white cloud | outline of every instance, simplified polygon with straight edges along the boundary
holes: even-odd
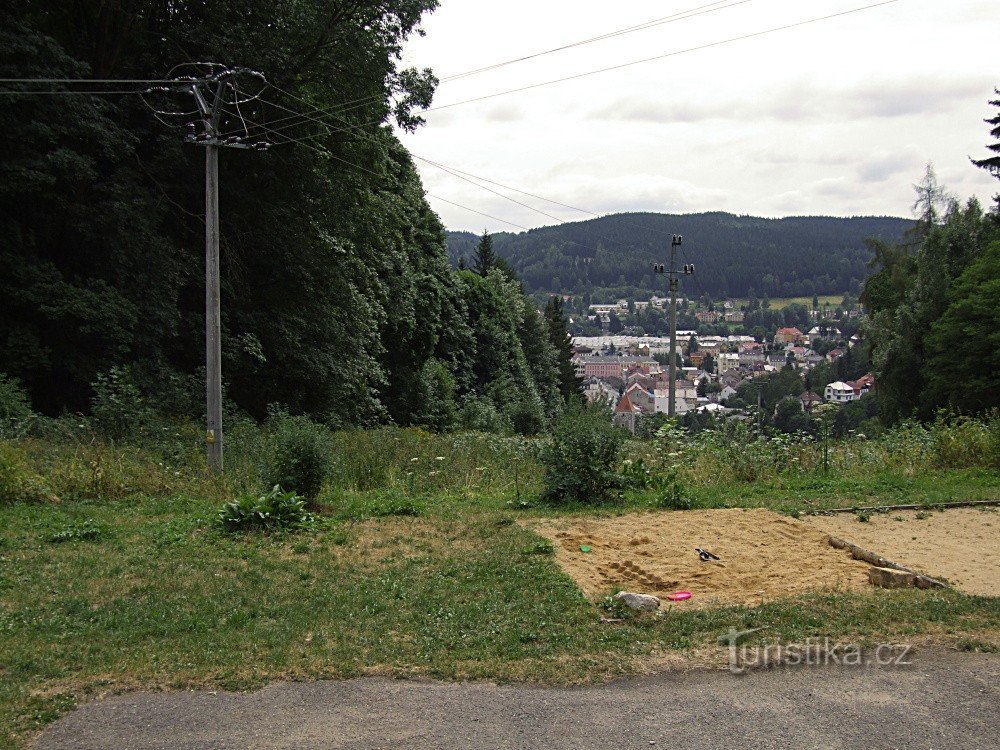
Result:
[[[998,188],[995,180],[970,165],[967,157],[984,156],[989,136],[982,119],[996,113],[986,103],[998,83],[993,28],[996,0],[967,0],[956,7],[941,3],[899,3],[819,23],[572,81],[429,113],[427,126],[402,140],[418,154],[525,190],[596,211],[727,211],[773,215],[804,213],[909,215],[913,187],[925,163],[933,160],[948,187],[963,197],[976,193],[985,203]],[[468,0],[449,0],[425,22],[427,37],[414,40],[406,50],[404,64],[429,65],[443,76],[593,36],[699,4],[695,2],[641,0],[609,6],[596,0],[577,0],[571,12],[562,4],[511,0],[499,6]],[[442,85],[436,100],[445,104],[858,7],[849,0],[761,0],[734,8],[541,57]],[[526,226],[550,224],[553,220],[420,165],[426,183],[443,197]],[[451,228],[504,229],[504,225],[444,203],[434,205]],[[566,219],[585,218],[582,214],[511,193],[512,197]]]

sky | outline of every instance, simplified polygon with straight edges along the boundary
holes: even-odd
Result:
[[[717,42],[873,4],[879,0],[692,0],[504,0],[441,0],[441,6],[421,23],[425,36],[413,36],[403,51],[403,66],[430,67],[440,79],[695,9],[698,14],[439,84],[424,126],[400,138],[414,155],[596,214],[635,211],[686,213],[717,210],[770,217],[794,215],[912,215],[913,187],[931,162],[941,183],[961,200],[976,195],[986,204],[1000,188],[996,180],[968,160],[988,156],[989,128],[982,120],[998,112],[987,104],[1000,80],[995,34],[1000,22],[999,0],[903,0],[855,13],[729,43]],[[593,215],[489,185],[493,189],[540,210],[548,216],[499,197],[426,163],[417,161],[430,201],[450,230],[521,231],[506,221],[527,228],[585,219]],[[447,104],[669,53],[662,59],[452,107]],[[446,202],[451,201],[496,218],[489,218]]]

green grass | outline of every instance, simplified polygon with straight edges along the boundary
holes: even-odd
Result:
[[[615,512],[653,506],[660,490],[630,490],[617,507],[548,509],[533,505],[543,482],[536,441],[485,435],[430,435],[411,429],[336,434],[337,472],[319,498],[317,527],[296,533],[223,533],[214,523],[222,501],[259,484],[256,463],[265,445],[259,433],[234,431],[227,456],[226,480],[207,477],[197,444],[182,440],[171,448],[117,448],[90,441],[8,443],[63,502],[0,502],[0,748],[21,748],[37,730],[80,702],[104,693],[140,688],[214,687],[245,690],[281,678],[349,677],[368,673],[571,683],[596,681],[635,671],[665,652],[720,653],[715,640],[730,629],[766,628],[758,637],[793,641],[822,636],[860,641],[932,637],[965,649],[995,649],[1000,628],[1000,600],[968,596],[952,591],[878,591],[863,595],[828,592],[763,605],[676,613],[604,625],[600,604],[586,600],[557,566],[546,542],[514,522],[521,517]],[[871,448],[867,459],[857,445],[835,450],[835,471],[824,477],[807,460],[792,471],[739,482],[708,454],[694,456],[682,480],[696,507],[759,506],[791,511],[844,505],[1000,498],[1000,471],[983,468],[945,469],[902,449],[898,462]],[[657,474],[656,445],[636,442],[628,445],[629,456],[647,458]]]
[[[801,305],[808,309],[812,309],[812,296],[799,296],[801,297],[777,298],[770,298],[769,300],[771,309],[782,309],[793,303]],[[819,309],[823,309],[828,302],[833,309],[842,304],[844,295],[840,294],[837,295],[818,295]],[[738,310],[742,306],[748,303],[747,298],[736,298],[731,300],[734,305],[734,309]]]
[[[909,504],[918,504],[930,507],[943,503],[991,500],[1000,500],[1000,472],[986,469],[930,469],[916,475],[900,470],[875,471],[866,476],[845,476],[837,474],[808,476],[798,475],[775,477],[756,482],[735,482],[686,487],[685,491],[696,508],[761,507],[786,513],[818,511],[839,508]],[[631,506],[653,505],[660,495],[656,489],[629,492],[626,502]]]

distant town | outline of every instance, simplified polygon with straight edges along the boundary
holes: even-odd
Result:
[[[779,310],[753,299],[741,303],[681,300],[686,321],[696,321],[697,327],[676,331],[676,358],[675,413],[680,416],[691,414],[745,415],[748,407],[761,406],[760,389],[748,388],[744,385],[770,378],[787,367],[796,371],[783,400],[796,399],[801,413],[810,413],[814,407],[825,402],[844,404],[859,400],[875,388],[875,378],[867,369],[867,354],[862,351],[858,311],[850,298],[838,306],[822,305],[814,297],[812,310],[792,301]],[[635,432],[642,418],[668,413],[670,340],[668,335],[648,335],[625,323],[654,316],[667,321],[670,300],[653,296],[647,301],[620,300],[611,304],[589,304],[584,325],[601,328],[601,334],[573,336],[573,360],[589,403],[604,403],[613,412],[615,422]],[[784,320],[804,320],[813,325],[777,325]],[[838,378],[838,374],[858,372],[859,368],[866,370],[852,378]],[[756,403],[746,400],[756,392]],[[755,325],[748,333],[746,323]]]

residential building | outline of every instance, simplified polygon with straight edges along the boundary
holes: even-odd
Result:
[[[823,403],[823,398],[812,392],[806,392],[798,396],[803,409],[806,412],[811,412],[814,406]]]
[[[835,403],[845,403],[853,401],[859,398],[853,386],[841,381],[836,381],[825,386],[825,401]]]
[[[622,396],[614,408],[612,420],[613,424],[623,427],[635,434],[637,421],[641,413],[640,409],[636,405],[632,403],[628,394]]]
[[[774,337],[774,345],[780,345],[803,342],[807,341],[807,337],[796,327],[779,328]]]

